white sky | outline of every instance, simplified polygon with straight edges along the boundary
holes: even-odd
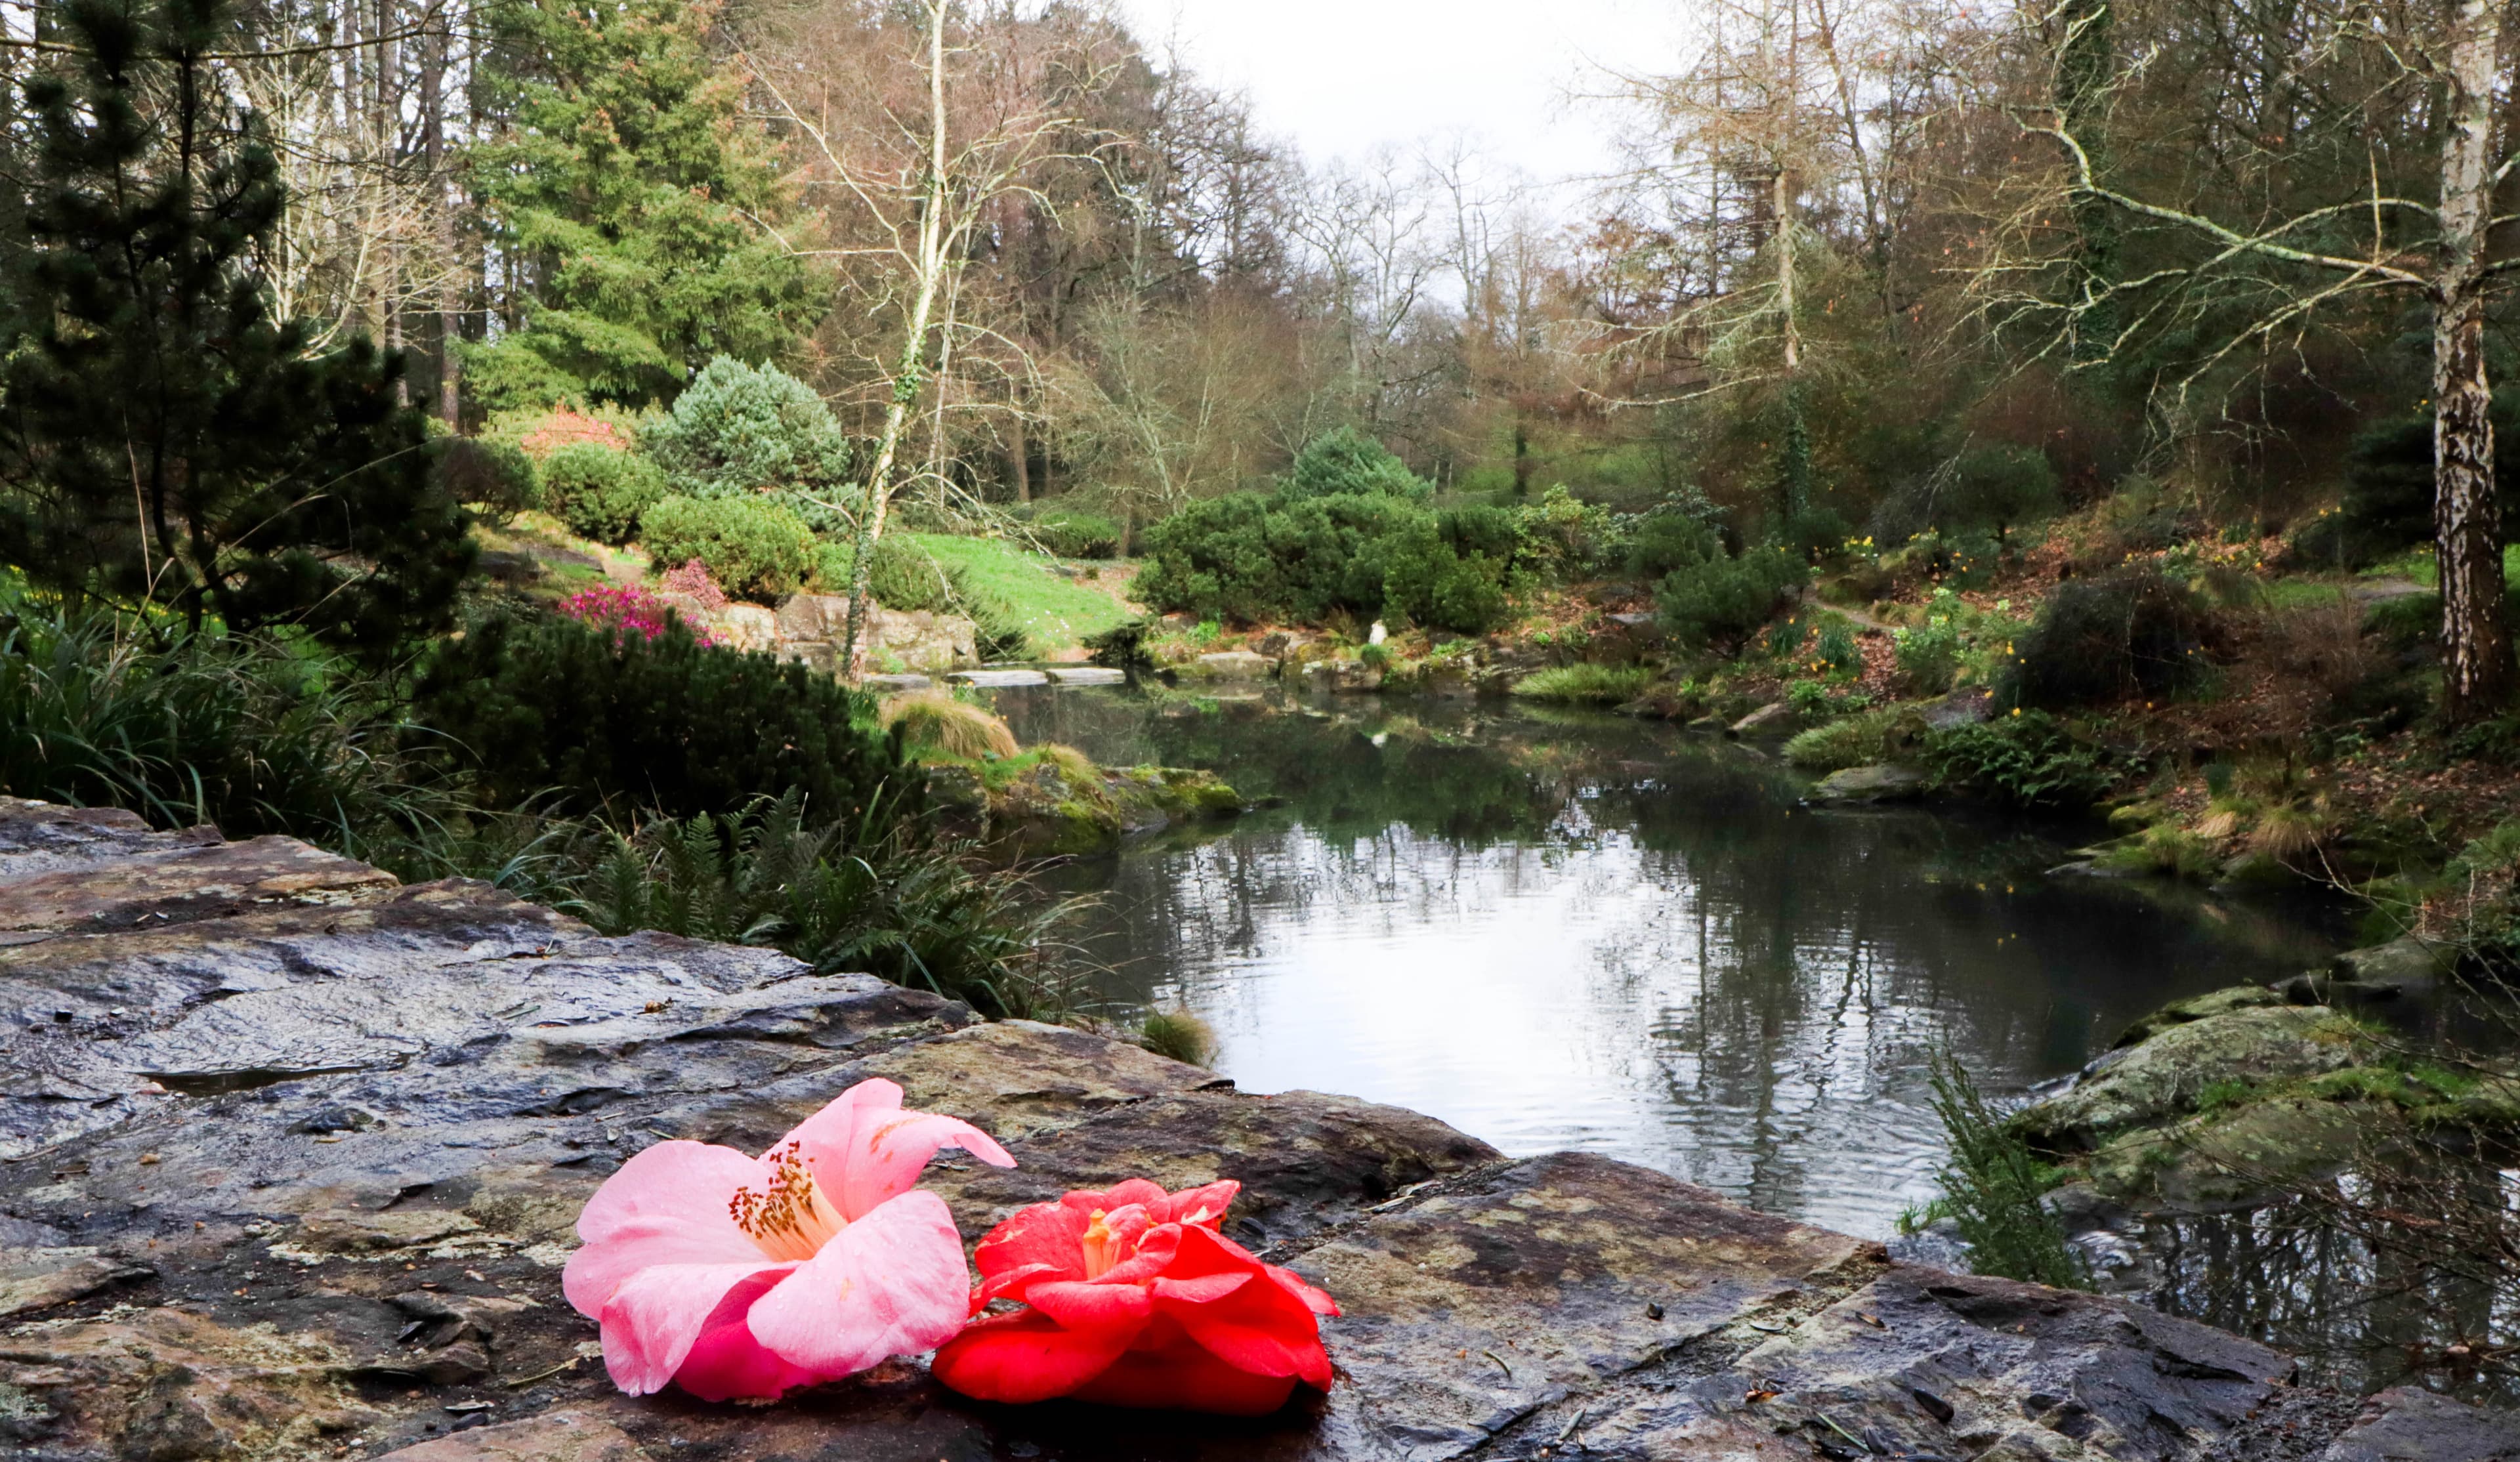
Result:
[[[1145,44],[1160,55],[1169,38],[1209,84],[1248,91],[1264,131],[1292,141],[1308,163],[1358,158],[1386,142],[1404,152],[1458,130],[1474,138],[1488,155],[1543,184],[1610,167],[1609,118],[1599,108],[1566,101],[1569,90],[1598,89],[1585,74],[1600,65],[1627,70],[1670,70],[1678,54],[1688,0],[1119,0]]]

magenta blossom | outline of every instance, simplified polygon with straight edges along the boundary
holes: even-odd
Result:
[[[599,1322],[608,1374],[629,1395],[652,1395],[671,1382],[707,1400],[765,1399],[866,1369],[893,1355],[932,1350],[953,1336],[967,1319],[969,1279],[958,1231],[942,1199],[913,1184],[938,1149],[957,1146],[997,1167],[1014,1166],[1001,1145],[969,1124],[945,1116],[901,1110],[901,1087],[878,1078],[855,1085],[757,1159],[724,1146],[678,1140],[663,1141],[632,1157],[589,1201],[576,1225],[584,1244],[567,1262],[562,1288],[573,1307]]]
[[[652,642],[663,633],[673,610],[653,592],[635,586],[607,586],[583,590],[561,602],[560,612],[573,620],[612,632],[616,642],[632,634]],[[687,627],[701,645],[715,644],[715,638],[706,624],[687,623]]]

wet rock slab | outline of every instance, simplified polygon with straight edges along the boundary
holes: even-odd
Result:
[[[474,883],[413,886],[290,842],[153,832],[125,817],[0,803],[0,908],[15,910],[0,968],[0,1441],[42,1459],[381,1457],[410,1462],[667,1462],[671,1459],[1282,1459],[1948,1457],[2356,1458],[2500,1443],[2509,1419],[2395,1393],[2367,1403],[2290,1384],[2291,1362],[2261,1346],[2114,1302],[1894,1263],[1873,1244],[1756,1215],[1647,1170],[1573,1153],[1512,1160],[1426,1116],[1322,1093],[1244,1094],[1211,1074],[1071,1029],[975,1021],[962,1005],[861,976],[817,976],[778,954],[651,936],[612,939]],[[1008,1173],[950,1158],[930,1174],[970,1237],[1019,1204],[1137,1173],[1176,1185],[1233,1175],[1247,1184],[1230,1231],[1334,1291],[1348,1309],[1329,1329],[1341,1385],[1262,1422],[969,1404],[940,1392],[914,1358],[765,1410],[614,1395],[558,1283],[578,1206],[632,1152],[669,1135],[762,1146],[844,1086],[873,1075],[900,1081],[917,1104],[968,1117],[1003,1136],[1024,1165]]]

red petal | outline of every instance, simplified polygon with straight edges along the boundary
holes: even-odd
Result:
[[[1153,1312],[1153,1298],[1142,1286],[1125,1283],[1088,1282],[1035,1283],[1029,1290],[1027,1303],[1062,1327],[1078,1329],[1115,1326],[1142,1327]]]
[[[1073,1394],[1112,1364],[1137,1334],[1126,1326],[1068,1331],[1038,1311],[1026,1310],[975,1320],[936,1352],[930,1372],[947,1388],[978,1399],[1014,1403],[1031,1403]]]
[[[1152,1209],[1164,1203],[1168,1196],[1165,1190],[1157,1184],[1143,1178],[1130,1178],[1116,1184],[1099,1197],[1095,1205],[1107,1213],[1126,1206],[1137,1205]]]
[[[1266,1269],[1270,1277],[1288,1289],[1316,1315],[1335,1317],[1342,1313],[1333,1299],[1325,1292],[1312,1286],[1292,1271],[1276,1265],[1267,1265]]]
[[[1085,1279],[1081,1240],[1090,1220],[1085,1214],[1058,1204],[1037,1204],[1021,1209],[994,1227],[975,1247],[973,1259],[982,1276],[981,1288],[986,1298],[1021,1298],[1024,1286],[1042,1279]]]
[[[1158,1298],[1183,1304],[1208,1304],[1221,1300],[1251,1280],[1250,1273],[1220,1272],[1184,1279],[1160,1277],[1153,1281],[1153,1295]]]
[[[1240,1190],[1238,1181],[1226,1179],[1172,1194],[1161,1206],[1150,1205],[1159,1222],[1192,1222],[1191,1214],[1204,1214],[1196,1221],[1199,1226],[1216,1229]]]
[[[1126,1407],[1182,1409],[1241,1416],[1262,1416],[1282,1407],[1294,1388],[1293,1378],[1257,1375],[1234,1368],[1193,1345],[1129,1351],[1071,1395],[1082,1400]]]
[[[1257,1374],[1297,1377],[1326,1390],[1332,1376],[1314,1314],[1304,1299],[1279,1283],[1245,1284],[1211,1303],[1190,1304],[1162,1301],[1162,1312],[1178,1322],[1192,1340],[1230,1365]],[[1185,1228],[1177,1273],[1186,1277],[1238,1272],[1247,1277],[1266,1273],[1266,1267],[1238,1246],[1202,1228]]]

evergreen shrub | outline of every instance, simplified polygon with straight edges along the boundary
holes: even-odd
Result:
[[[639,527],[642,514],[666,495],[664,478],[653,463],[642,456],[583,441],[557,448],[544,462],[541,474],[547,505],[575,534],[613,546],[627,543]]]
[[[812,531],[794,511],[759,496],[703,500],[673,496],[659,501],[641,516],[641,539],[656,561],[679,564],[698,559],[716,583],[736,598],[773,604],[804,586],[816,563],[818,545]]]
[[[522,618],[491,616],[432,649],[415,686],[413,721],[433,730],[415,748],[446,759],[469,775],[476,796],[489,808],[534,807],[552,814],[636,809],[682,818],[744,807],[755,798],[798,791],[818,819],[853,818],[889,784],[897,795],[910,786],[896,742],[875,727],[873,704],[833,680],[798,665],[703,646],[677,621],[652,639],[553,617]]]

